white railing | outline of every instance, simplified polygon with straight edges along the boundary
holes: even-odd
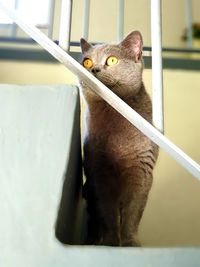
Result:
[[[90,10],[90,0],[84,0],[84,9],[83,24],[83,39],[84,37],[87,41],[89,34],[89,26]]]
[[[185,15],[186,21],[187,37],[187,46],[188,48],[192,48],[193,46],[193,41],[192,43],[193,37],[192,20],[193,20],[192,17],[192,0],[185,0]]]
[[[60,19],[60,23],[59,40],[59,44],[64,50],[68,51],[70,47],[70,43],[71,27],[71,23],[72,5],[72,0],[62,0],[61,6]]]
[[[55,5],[55,0],[50,0],[49,10],[48,17],[48,37],[52,39],[53,37],[53,27],[54,21]]]
[[[117,40],[120,41],[123,39],[124,35],[124,15],[125,5],[124,0],[118,0],[117,18]]]
[[[52,41],[44,34],[35,27],[28,24],[19,17],[15,11],[10,9],[5,6],[0,2],[0,8],[10,17],[29,35],[37,42],[54,57],[58,60],[63,64],[76,75],[84,82],[93,90],[136,127],[170,155],[186,169],[192,174],[200,181],[200,166],[179,148],[163,135],[160,131],[155,128],[136,112],[118,97],[110,90],[90,73],[68,54],[61,48]]]
[[[159,131],[164,132],[164,118],[163,95],[163,79],[162,56],[162,27],[161,4],[161,0],[151,0],[151,34],[152,56],[152,95],[153,111],[152,109],[153,124]]]

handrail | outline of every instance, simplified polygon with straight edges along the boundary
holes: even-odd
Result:
[[[10,17],[29,35],[53,56],[63,64],[76,75],[101,97],[107,102],[123,116],[128,120],[143,133],[159,146],[162,148],[186,169],[192,174],[200,181],[200,165],[198,164],[185,153],[162,134],[141,116],[117,96],[102,83],[98,80],[75,60],[62,49],[52,41],[44,34],[35,27],[28,24],[19,18],[15,11],[7,7],[0,2],[0,8]]]

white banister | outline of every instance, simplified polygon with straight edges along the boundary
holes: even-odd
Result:
[[[48,17],[48,36],[51,40],[53,37],[53,28],[54,20],[55,4],[55,0],[50,0],[49,8]]]
[[[186,25],[186,30],[187,44],[188,48],[192,48],[193,46],[193,33],[192,24],[193,20],[192,7],[192,0],[185,0],[185,9]]]
[[[89,26],[90,10],[90,0],[84,0],[84,9],[83,24],[83,39],[84,37],[87,41],[88,40],[89,32]]]
[[[125,7],[124,0],[118,0],[118,8],[117,17],[118,15],[117,20],[117,39],[119,42],[123,39],[124,35],[124,11]]]
[[[156,128],[162,132],[164,132],[164,124],[163,101],[163,83],[162,60],[162,30],[161,7],[161,0],[151,0],[151,33],[152,55],[152,93],[153,115],[153,124]]]
[[[71,25],[71,20],[72,4],[72,0],[62,0],[61,9],[60,25],[59,38],[59,44],[64,50],[68,51],[70,46]]]
[[[16,38],[17,34],[17,26],[14,22],[12,25],[11,35],[12,39],[13,37]],[[15,0],[14,3],[14,9],[17,10],[19,5],[19,0]]]
[[[29,35],[45,49],[53,56],[57,59],[89,86],[100,96],[129,121],[142,132],[162,148],[178,162],[193,175],[200,180],[200,166],[179,148],[175,145],[168,139],[159,131],[155,128],[117,96],[103,84],[84,68],[75,60],[62,49],[58,46],[52,41],[44,34],[35,27],[28,24],[24,21],[20,19],[15,11],[10,9],[6,7],[0,2],[0,6],[6,13],[11,18]]]

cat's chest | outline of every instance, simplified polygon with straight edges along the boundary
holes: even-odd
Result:
[[[88,124],[88,137],[90,141],[96,149],[96,151],[100,150],[109,153],[116,153],[120,155],[128,152],[126,151],[131,151],[135,150],[140,140],[140,132],[123,117],[119,114],[114,112],[115,113],[108,112],[102,113],[97,116],[93,117],[89,119]]]
[[[126,138],[126,136],[130,135],[130,132],[133,132],[133,127],[131,127],[130,123],[121,115],[118,112],[111,108],[107,108],[109,109],[96,109],[96,112],[92,114],[89,114],[88,119],[88,126],[90,134],[106,140],[109,139],[119,140],[118,141],[123,137]]]
[[[134,153],[140,150],[142,144],[148,142],[145,136],[128,121],[120,114],[110,106],[104,102],[100,102],[97,104],[89,107],[86,122],[87,120],[87,138],[92,142],[94,147],[98,150],[105,151],[109,153],[113,153],[114,152],[120,154]]]

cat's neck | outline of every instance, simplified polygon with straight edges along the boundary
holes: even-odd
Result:
[[[130,94],[130,93],[126,95],[120,96],[119,97],[130,106],[135,109],[136,109],[140,106],[142,102],[146,102],[146,101],[151,105],[149,97],[145,89],[143,82],[142,82],[140,87],[137,91],[137,94],[135,90],[134,93]],[[113,110],[112,109],[108,103],[102,98],[94,93],[90,91],[90,93],[86,93],[85,96],[86,100],[89,110],[93,115],[94,112],[94,114],[100,110],[104,110],[109,111],[109,109]],[[130,90],[127,91],[130,92]]]
[[[91,132],[101,131],[107,127],[109,132],[109,128],[113,128],[113,124],[118,126],[118,128],[122,130],[122,129],[126,127],[126,124],[124,120],[124,117],[119,114],[114,108],[109,105],[106,101],[99,97],[94,97],[96,98],[89,98],[87,102],[88,109],[87,110],[86,116],[87,122]],[[122,100],[125,102],[148,121],[151,122],[151,117],[152,109],[151,102],[150,98],[145,89],[143,83],[140,89],[136,95],[123,97]]]

